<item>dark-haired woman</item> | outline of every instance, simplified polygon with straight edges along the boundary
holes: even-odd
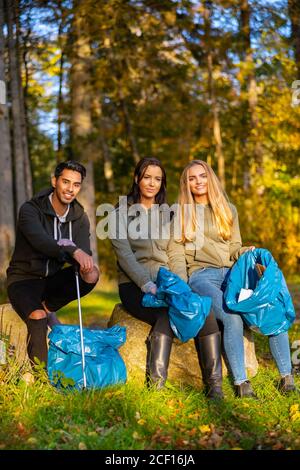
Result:
[[[166,176],[165,171],[160,161],[154,158],[144,158],[137,165],[134,172],[132,187],[127,197],[126,205],[119,205],[112,215],[116,219],[113,225],[118,228],[115,234],[110,237],[117,257],[119,276],[119,295],[124,306],[129,313],[136,318],[152,326],[147,343],[146,381],[159,389],[164,386],[167,376],[169,361],[174,334],[170,326],[167,308],[147,308],[140,305],[144,293],[156,293],[156,277],[160,267],[166,267],[180,276],[183,280],[187,280],[186,264],[180,244],[174,241],[172,236],[161,236],[172,231],[171,222],[167,216],[169,209],[166,203]],[[204,326],[195,338],[199,359],[208,398],[222,398],[222,375],[220,355],[220,351],[212,350],[208,343],[206,348],[199,348],[202,337],[218,333],[218,327],[212,312],[208,317]],[[165,229],[169,223],[169,231]]]

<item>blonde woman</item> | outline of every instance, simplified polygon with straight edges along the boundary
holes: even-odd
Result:
[[[223,299],[223,292],[230,268],[242,253],[255,248],[254,246],[248,247],[242,247],[237,210],[228,200],[227,196],[213,170],[206,162],[199,160],[194,160],[186,166],[181,176],[179,201],[181,213],[181,241],[184,245],[190,286],[196,292],[201,295],[206,295],[212,297],[212,308],[218,321],[223,322],[224,332],[224,347],[234,379],[236,395],[240,397],[255,397],[251,384],[247,379],[244,361],[243,324],[242,316],[227,311]],[[269,336],[270,349],[275,360],[281,376],[280,390],[284,393],[296,391],[291,374],[291,363],[288,334],[282,333],[276,336]]]

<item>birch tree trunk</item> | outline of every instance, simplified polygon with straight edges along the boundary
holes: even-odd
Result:
[[[14,216],[13,183],[10,139],[9,120],[5,82],[5,65],[4,61],[5,53],[5,49],[3,29],[4,25],[4,7],[3,0],[0,0],[0,85],[1,89],[0,98],[0,170],[1,177],[0,194],[0,281],[1,288],[2,287],[6,276],[6,271],[13,248],[15,235]]]

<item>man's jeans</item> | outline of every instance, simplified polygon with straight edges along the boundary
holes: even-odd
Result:
[[[241,315],[229,312],[223,300],[223,293],[226,286],[226,282],[229,272],[229,268],[202,268],[192,273],[189,281],[190,288],[202,296],[209,296],[212,300],[212,308],[217,320],[222,322],[224,329],[224,347],[234,379],[234,383],[237,385],[247,380],[244,356],[244,345],[243,334],[244,324]],[[288,333],[282,333],[276,336],[269,336],[269,344],[271,352],[275,360],[281,376],[287,375],[291,373],[291,361]]]

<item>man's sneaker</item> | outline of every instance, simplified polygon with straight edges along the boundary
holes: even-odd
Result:
[[[279,391],[284,394],[289,394],[287,393],[295,392],[300,394],[300,390],[298,389],[297,388],[294,383],[294,379],[293,375],[289,374],[281,378],[279,385]]]
[[[238,385],[235,385],[235,392],[237,397],[243,398],[247,397],[248,398],[257,398],[252,388],[251,384],[249,380],[246,381]]]

